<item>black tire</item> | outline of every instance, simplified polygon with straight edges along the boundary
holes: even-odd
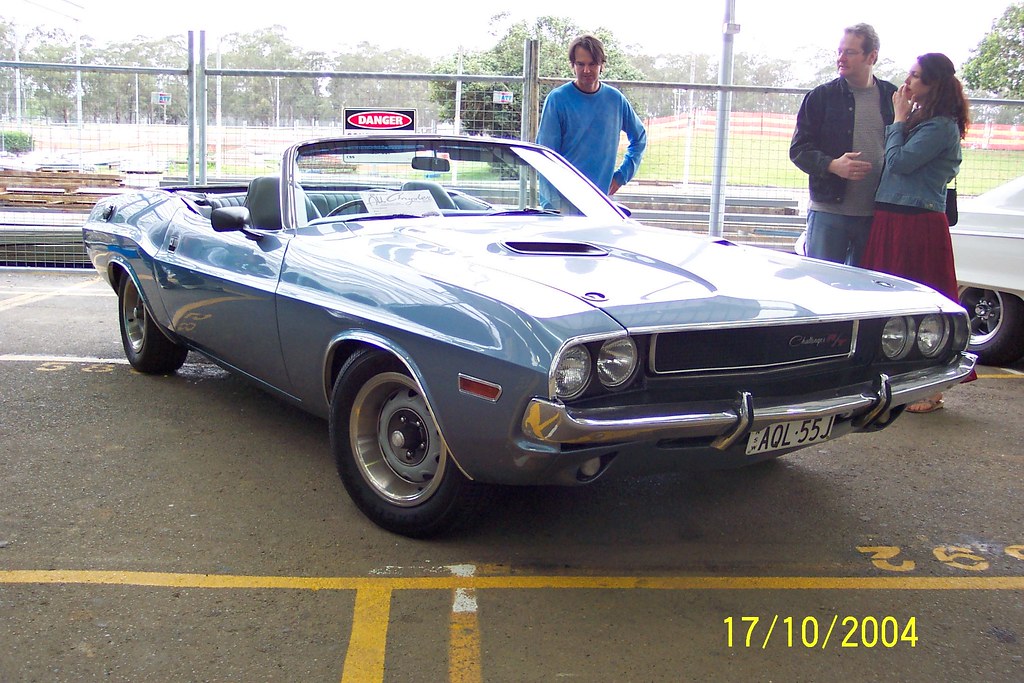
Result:
[[[1024,356],[1024,302],[1014,295],[994,290],[967,287],[960,290],[960,303],[967,311],[970,317],[970,335],[969,351],[978,354],[980,362],[986,365],[1004,365],[1012,363]]]
[[[120,280],[118,288],[119,323],[122,342],[126,356],[131,366],[140,372],[151,374],[171,374],[183,365],[188,353],[187,348],[169,339],[153,321],[138,290],[130,276],[126,274]]]
[[[456,466],[414,381],[401,363],[385,353],[369,349],[356,352],[342,368],[333,388],[330,417],[330,441],[340,478],[356,506],[372,521],[384,529],[410,537],[425,537],[438,534],[465,520],[480,501],[482,488],[467,479]]]

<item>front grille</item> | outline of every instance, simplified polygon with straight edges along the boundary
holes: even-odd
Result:
[[[849,357],[854,354],[859,321],[843,321],[737,328],[679,331],[654,335],[651,344],[650,368],[654,374],[665,374],[704,371],[721,371],[752,368],[762,368]]]

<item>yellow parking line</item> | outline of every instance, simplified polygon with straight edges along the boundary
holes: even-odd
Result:
[[[739,577],[705,576],[662,577],[656,576],[437,576],[415,577],[298,577],[75,570],[0,570],[0,584],[84,584],[219,589],[364,590],[390,590],[525,589],[771,590],[1024,590],[1024,576],[982,577],[829,577]]]
[[[479,683],[482,679],[479,624],[476,609],[469,611],[453,611],[450,626],[449,659],[449,682],[454,683]],[[457,589],[457,592],[471,591],[474,589]],[[461,595],[456,600],[466,600],[465,596]]]
[[[480,648],[480,634],[476,591],[472,588],[455,588],[452,592],[452,611],[450,623],[449,646],[449,683],[480,683],[482,679]],[[453,575],[463,578],[473,576],[476,572],[476,567],[472,565],[458,565],[450,567]]]
[[[352,628],[341,681],[343,683],[367,683],[383,680],[387,634],[390,612],[391,590],[385,586],[365,588],[356,590],[356,596]]]
[[[453,683],[478,683],[482,678],[475,591],[481,589],[728,590],[962,590],[1024,591],[1024,576],[988,577],[758,577],[528,576],[480,576],[475,574],[421,577],[296,577],[73,570],[0,570],[0,584],[52,584],[105,585],[226,589],[356,590],[352,627],[340,683],[376,683],[383,682],[392,593],[396,590],[449,590],[455,597],[450,629],[449,678]]]

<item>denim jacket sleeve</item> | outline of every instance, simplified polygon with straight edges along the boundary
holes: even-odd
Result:
[[[918,125],[908,138],[905,133],[905,123],[894,123],[886,127],[885,154],[885,162],[892,172],[906,175],[912,173],[933,160],[947,153],[956,144],[959,137],[959,131],[955,123],[951,118],[942,116],[932,118]]]
[[[885,164],[875,198],[877,202],[916,207],[932,211],[942,211],[945,204],[945,187],[958,172],[962,157],[960,145],[959,128],[952,118],[939,116],[919,124],[908,136],[904,130],[904,123],[894,123],[886,128]]]

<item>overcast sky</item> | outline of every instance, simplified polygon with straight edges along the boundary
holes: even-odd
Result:
[[[0,15],[25,30],[41,24],[75,32],[76,28],[102,42],[127,40],[139,35],[154,37],[205,29],[210,47],[218,35],[256,30],[278,24],[286,27],[288,39],[304,48],[339,52],[365,41],[383,48],[406,48],[433,57],[454,53],[460,44],[470,50],[487,48],[495,43],[490,20],[495,13],[509,11],[512,20],[531,20],[542,15],[567,16],[586,29],[609,27],[621,42],[649,54],[699,52],[720,55],[726,0],[678,0],[674,3],[581,2],[577,0],[516,0],[505,3],[427,0],[395,0],[375,2],[316,0],[288,0],[279,3],[229,0],[4,0]],[[873,24],[881,36],[881,55],[909,67],[918,54],[943,51],[960,66],[1013,0],[898,2],[891,0],[860,0],[854,4],[823,0],[735,0],[735,21],[741,25],[734,49],[788,59],[823,48],[835,49],[844,26],[863,21]]]

